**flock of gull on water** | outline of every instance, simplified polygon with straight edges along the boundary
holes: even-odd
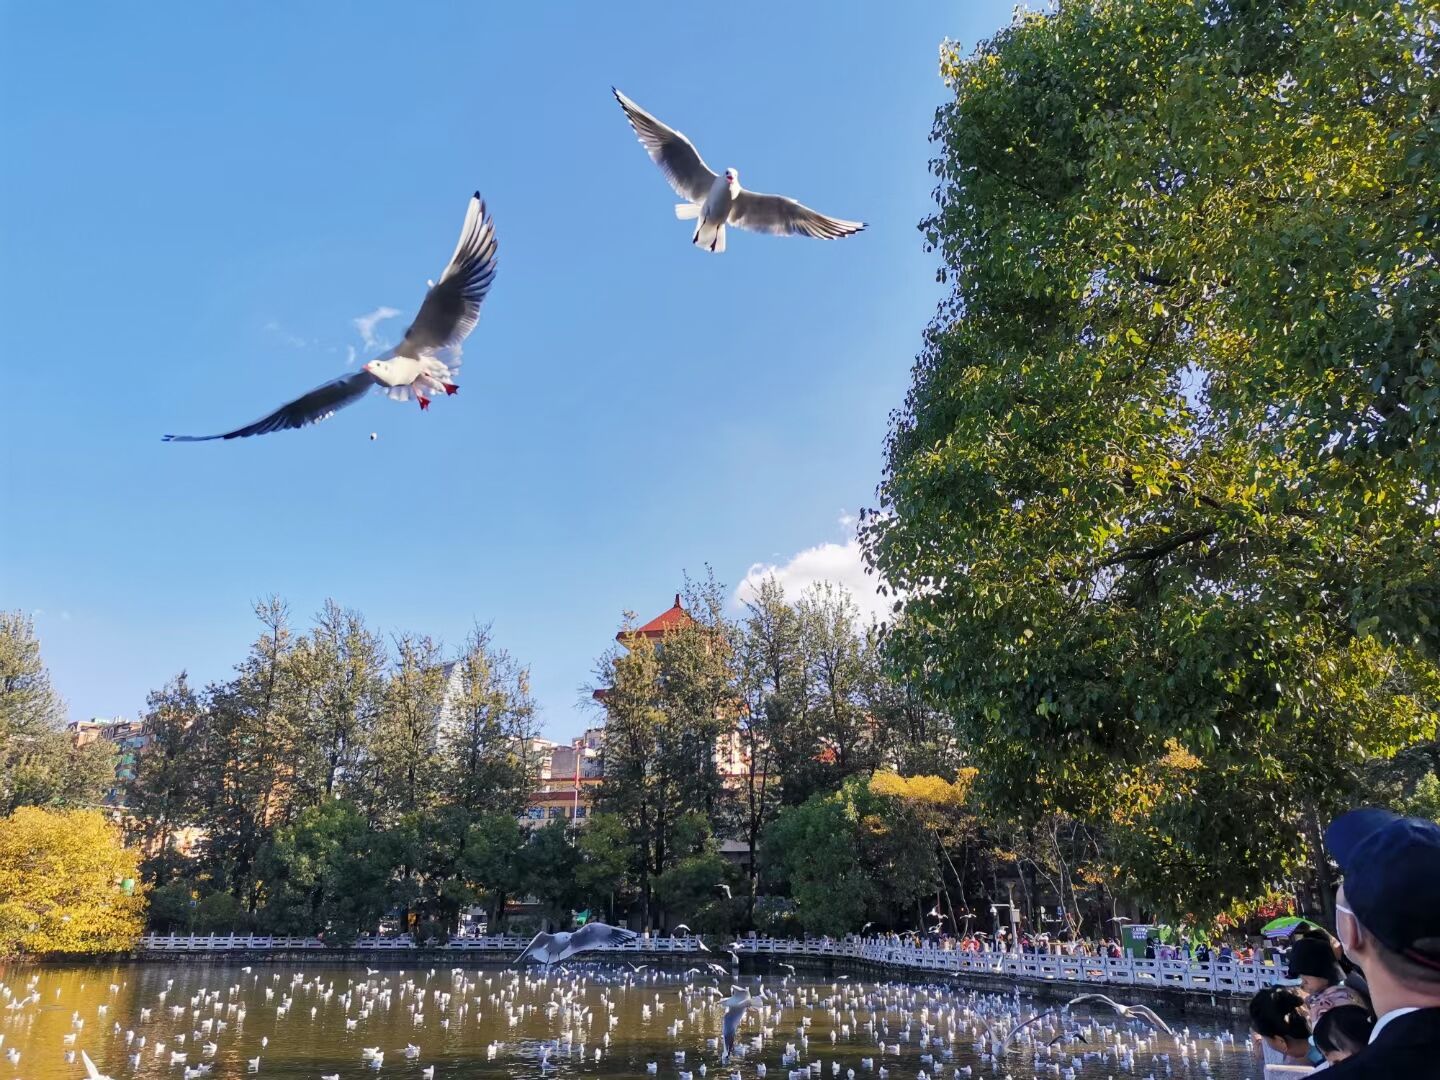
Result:
[[[271,1041],[307,1039],[305,1022],[336,1003],[343,1010],[345,1031],[362,1041],[368,1019],[376,1014],[423,1029],[433,1013],[444,1031],[486,1018],[508,1030],[542,1021],[550,1036],[488,1042],[485,1061],[558,1073],[597,1066],[608,1057],[623,1001],[654,1037],[660,1023],[672,1047],[665,1056],[644,1062],[646,1074],[688,1080],[716,1071],[716,1080],[774,1076],[778,1080],[935,1080],[961,1078],[1189,1077],[1211,1076],[1211,1057],[1235,1049],[1233,1032],[1173,1030],[1151,1010],[1088,993],[1052,1007],[1020,996],[935,984],[864,982],[844,975],[825,983],[798,980],[793,965],[777,965],[783,976],[740,976],[732,947],[729,966],[711,961],[679,971],[620,961],[555,967],[582,952],[628,940],[633,934],[597,923],[572,934],[539,934],[516,961],[541,964],[507,969],[410,972],[366,968],[349,979],[243,966],[236,981],[182,995],[171,978],[128,1030],[100,1003],[93,1027],[77,1010],[56,1052],[85,1070],[90,1080],[111,1080],[93,1063],[85,1044],[107,1063],[119,1061],[120,1041],[132,1073],[152,1059],[181,1080],[196,1080],[212,1072],[222,1043],[250,1025],[264,1024],[257,1057],[245,1058],[247,1073],[261,1073]],[[408,1065],[404,1076],[435,1080],[436,1066],[425,1062],[421,1044],[357,1048],[352,1076]],[[65,1007],[59,1000],[43,1001],[37,973],[18,991],[0,983],[0,999],[11,1023],[42,1007]],[[21,1051],[13,1046],[4,1052],[11,1066],[21,1065]],[[719,1037],[700,1038],[721,1018]],[[109,985],[109,1000],[115,1001],[123,984]],[[458,1073],[456,1058],[448,1057],[445,1072]],[[318,1080],[340,1080],[340,1071]]]

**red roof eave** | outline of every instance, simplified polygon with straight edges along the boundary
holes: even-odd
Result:
[[[623,643],[627,639],[635,637],[658,638],[668,633],[695,625],[695,621],[682,607],[680,595],[676,593],[674,605],[661,614],[635,630],[617,632],[616,640]]]

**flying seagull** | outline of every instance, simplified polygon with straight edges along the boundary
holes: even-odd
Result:
[[[414,395],[422,411],[429,407],[431,395],[453,395],[459,390],[454,381],[460,365],[459,347],[478,322],[481,307],[495,276],[497,244],[492,220],[478,191],[471,198],[456,250],[437,284],[429,288],[417,315],[399,345],[355,371],[328,381],[251,424],[222,434],[202,436],[164,435],[164,441],[189,442],[239,438],[298,428],[327,419],[335,412],[360,400],[373,387],[379,386],[390,398],[404,402]]]
[[[1094,1002],[1105,1006],[1113,1010],[1124,1019],[1139,1019],[1168,1034],[1173,1034],[1166,1022],[1145,1005],[1135,1005],[1127,1006],[1117,1002],[1107,996],[1096,993],[1092,993],[1079,996],[1070,1000],[1065,1007],[1067,1009],[1077,1004],[1088,1002]]]
[[[718,1003],[726,1009],[722,1024],[722,1062],[727,1061],[733,1052],[735,1040],[739,1027],[748,1009],[752,1007],[761,1007],[763,1003],[761,998],[752,996],[748,988],[732,985],[732,993],[730,997],[721,999]]]
[[[740,187],[737,169],[728,168],[718,177],[705,163],[692,143],[681,133],[665,125],[617,89],[611,89],[644,148],[663,172],[674,191],[686,200],[675,207],[677,219],[698,221],[692,243],[716,254],[725,251],[725,229],[728,224],[754,232],[828,239],[845,237],[864,229],[866,224],[825,216],[788,197],[749,191]]]
[[[101,1073],[85,1051],[81,1050],[80,1055],[88,1076],[89,1080],[110,1080],[109,1077]]]
[[[639,936],[635,932],[599,922],[592,922],[573,932],[537,933],[524,950],[514,961],[517,965],[531,955],[547,967],[584,951],[609,946],[623,945]]]
[[[1102,994],[1090,993],[1075,997],[1058,1008],[1041,1013],[1015,1027],[1001,1040],[991,1034],[992,1051],[997,1054],[1009,1044],[1021,1030],[1058,1012],[1065,1013],[1077,1004],[1098,1003],[1111,1009],[1124,1019],[1139,1019],[1168,1034],[1174,1034],[1166,1022],[1145,1005],[1126,1006]]]

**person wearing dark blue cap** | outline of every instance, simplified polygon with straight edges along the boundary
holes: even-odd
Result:
[[[1348,958],[1365,970],[1377,1019],[1367,1047],[1327,1071],[1330,1079],[1377,1078],[1388,1080],[1440,1080],[1440,825],[1371,808],[1352,811],[1333,821],[1326,833],[1324,842],[1345,876],[1336,898],[1336,932]]]

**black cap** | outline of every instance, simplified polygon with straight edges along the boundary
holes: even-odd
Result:
[[[1286,979],[1295,979],[1301,976],[1315,976],[1329,979],[1333,985],[1343,981],[1343,973],[1336,959],[1332,946],[1328,940],[1315,937],[1305,937],[1295,940],[1288,953]]]
[[[1440,823],[1402,817],[1386,809],[1366,808],[1347,813],[1331,823],[1325,834],[1326,845],[1345,876],[1344,886],[1347,905],[1364,928],[1390,950],[1421,966],[1440,971]]]

